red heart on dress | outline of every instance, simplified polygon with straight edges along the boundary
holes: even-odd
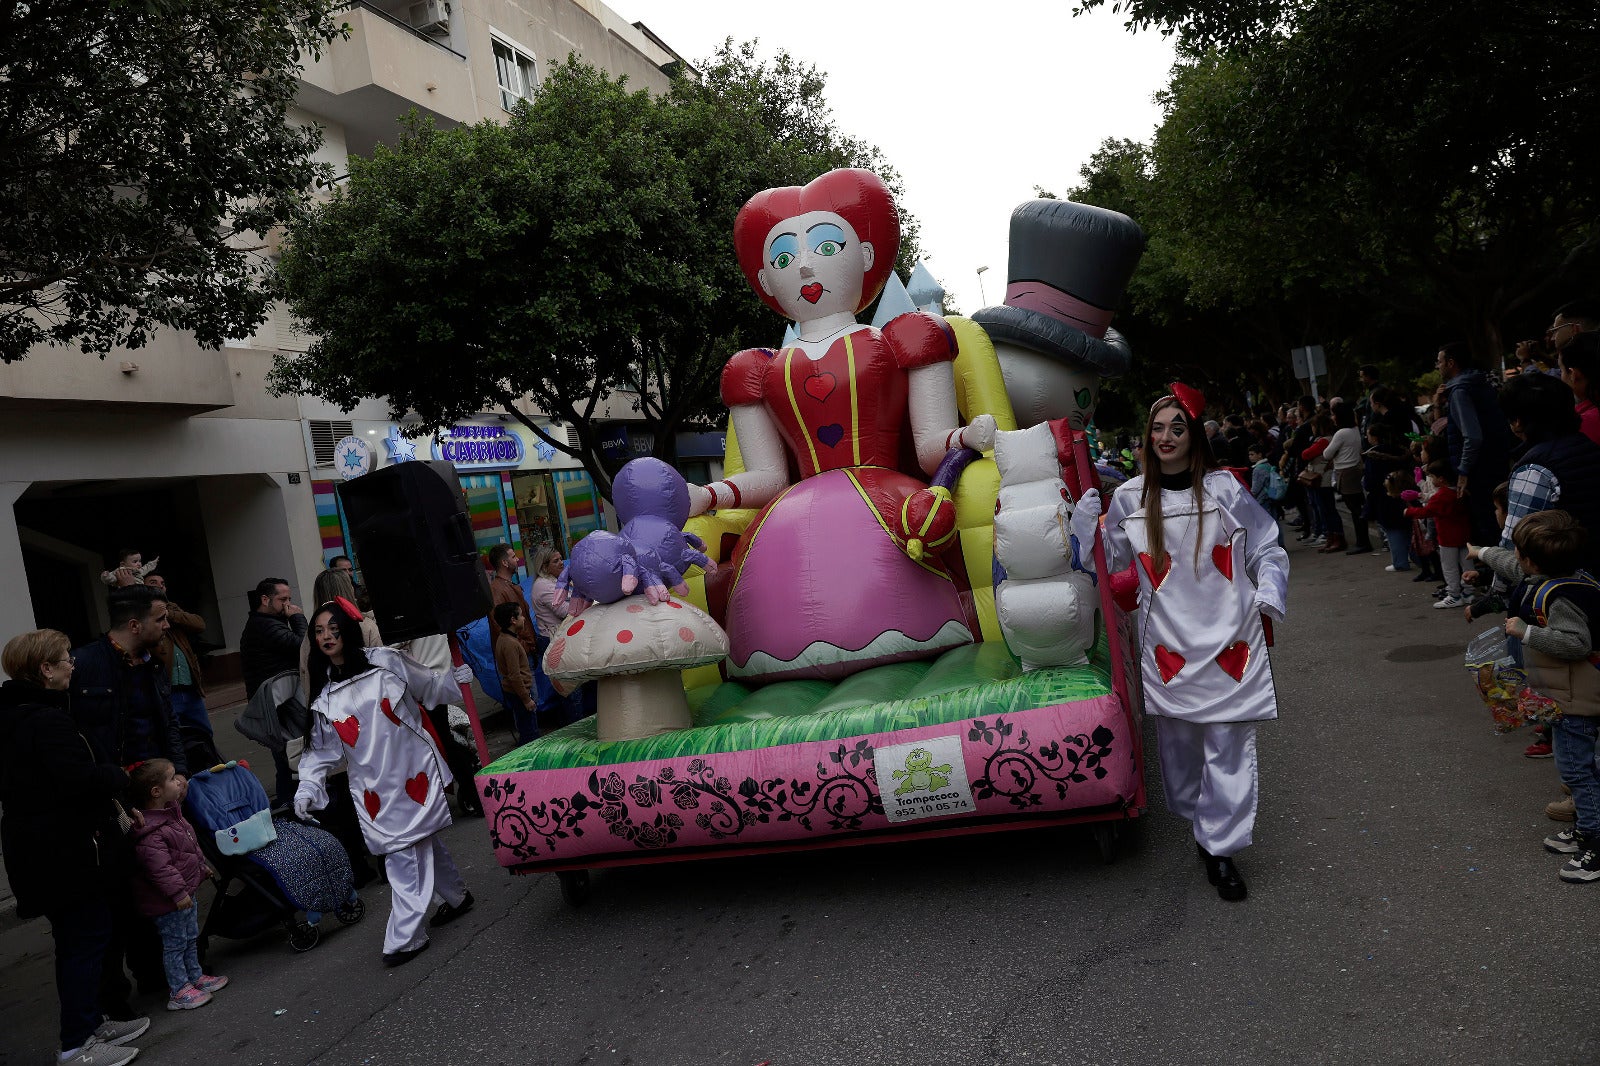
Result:
[[[1155,655],[1159,671],[1163,684],[1169,683],[1171,679],[1179,673],[1186,664],[1186,659],[1181,655],[1159,644],[1155,647]]]
[[[333,727],[345,744],[352,747],[356,744],[360,731],[360,721],[352,716],[332,723]]]
[[[1212,550],[1212,558],[1218,570],[1231,582],[1233,578],[1233,563],[1232,544],[1228,543],[1214,546]]]
[[[364,791],[363,800],[363,804],[370,818],[375,819],[381,805],[380,798],[377,793],[369,789]]]
[[[801,287],[800,294],[807,302],[814,304],[817,303],[824,290],[822,284],[814,282]]]
[[[393,723],[398,726],[402,724],[401,720],[395,713],[392,708],[391,701],[387,698],[382,698],[380,706],[382,713]]]
[[[825,402],[835,389],[837,380],[834,374],[827,372],[822,372],[806,378],[803,387],[808,396],[820,402]]]
[[[1159,570],[1155,566],[1151,556],[1147,553],[1141,551],[1137,557],[1139,563],[1149,578],[1152,586],[1152,591],[1158,590],[1171,569],[1171,558],[1169,553],[1164,552]]]
[[[1237,682],[1242,682],[1242,677],[1248,664],[1249,654],[1249,647],[1247,642],[1241,640],[1233,643],[1223,650],[1216,658],[1216,664]]]
[[[405,782],[405,791],[407,795],[420,805],[424,803],[427,797],[429,784],[428,776],[425,771],[419,771],[417,775]]]

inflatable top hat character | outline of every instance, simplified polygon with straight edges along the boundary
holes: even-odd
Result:
[[[1142,254],[1146,239],[1140,227],[1121,213],[1065,200],[1037,199],[1018,206],[1011,215],[1008,282],[1003,305],[981,309],[972,316],[992,338],[1019,427],[1065,417],[1076,430],[1087,425],[1097,401],[1100,378],[1125,373],[1132,357],[1124,338],[1110,327],[1113,313]]]

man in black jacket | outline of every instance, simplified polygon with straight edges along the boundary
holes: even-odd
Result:
[[[273,676],[286,670],[299,670],[300,649],[306,635],[308,622],[302,610],[294,604],[288,582],[283,579],[269,577],[261,580],[249,595],[252,608],[240,639],[241,669],[248,697],[253,696],[260,685]],[[272,751],[276,779],[274,808],[284,807],[292,803],[295,790],[290,766],[284,751]]]

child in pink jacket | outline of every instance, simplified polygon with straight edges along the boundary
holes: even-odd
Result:
[[[130,766],[130,794],[143,813],[143,823],[134,829],[133,836],[138,869],[134,879],[133,898],[141,913],[154,919],[163,941],[163,961],[171,995],[168,1010],[187,1010],[205,1005],[228,981],[227,977],[204,975],[197,958],[198,912],[195,894],[201,883],[212,873],[200,849],[195,833],[181,813],[181,804],[185,783],[167,759],[153,759]]]

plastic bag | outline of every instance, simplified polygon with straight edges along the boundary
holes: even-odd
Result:
[[[1490,711],[1496,733],[1508,733],[1529,722],[1548,723],[1561,716],[1559,703],[1528,686],[1526,673],[1518,664],[1512,642],[1501,626],[1482,633],[1468,644],[1465,666],[1472,672],[1478,692]]]

